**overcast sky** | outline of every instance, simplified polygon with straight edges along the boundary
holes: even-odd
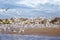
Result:
[[[11,13],[5,14],[4,15],[5,18],[6,15],[10,17],[11,15],[14,16],[14,15],[17,16],[26,16],[24,17],[29,16],[29,17],[32,16],[48,16],[46,17],[51,16],[60,16],[60,0],[0,0],[0,8],[10,8],[14,9],[12,8],[17,9],[15,8],[22,9],[20,11],[23,11],[17,14],[16,12],[12,13],[14,12]],[[0,14],[1,17],[3,14],[1,13]],[[20,10],[16,10],[18,11]],[[10,9],[10,11],[11,11],[11,10]],[[57,15],[57,13],[58,13],[58,14]]]
[[[49,3],[53,4],[57,4],[60,5],[60,0],[0,0],[0,4],[5,4],[16,5],[21,6],[19,5],[24,5],[30,7],[34,7],[34,8],[41,4]]]

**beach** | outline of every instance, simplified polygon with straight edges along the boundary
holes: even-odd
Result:
[[[0,19],[0,33],[3,34],[14,34],[27,35],[42,35],[55,36],[60,36],[60,18],[58,17],[57,17],[53,19],[49,19],[51,20],[44,18],[39,18],[41,17],[37,18],[33,18],[31,19],[25,18],[16,18],[4,19]]]
[[[2,34],[14,34],[27,35],[41,35],[54,36],[60,36],[60,28],[24,28],[24,32],[22,31],[21,30],[20,34],[18,29],[14,31],[16,31],[17,32],[7,30],[8,31],[1,31]],[[17,31],[17,30],[18,30],[18,31]]]

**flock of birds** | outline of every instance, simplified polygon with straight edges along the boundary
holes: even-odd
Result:
[[[48,19],[39,17],[35,18],[14,18],[4,19],[0,19],[0,31],[3,31],[1,30],[6,31],[8,31],[6,30],[14,32],[19,31],[19,33],[24,32],[24,29],[27,28],[60,28],[60,17],[56,17],[52,19]],[[6,12],[8,9],[0,9],[0,12]],[[2,10],[3,10],[4,11],[2,11]]]
[[[18,33],[24,32],[25,28],[60,28],[60,18],[58,17],[57,17],[53,19],[47,20],[49,19],[42,18],[38,17],[40,18],[34,18],[30,19],[26,18],[16,18],[4,19],[0,19],[0,23],[1,21],[0,26],[0,31],[3,31],[1,30],[6,31],[9,30],[7,31],[17,32],[18,30]],[[7,24],[8,23],[3,24],[5,22],[10,22]]]

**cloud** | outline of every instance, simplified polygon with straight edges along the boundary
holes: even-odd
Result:
[[[47,3],[56,4],[60,5],[60,0],[0,0],[0,4],[7,4],[16,5],[20,5],[18,6],[23,5],[30,7],[36,8],[38,5]]]
[[[35,7],[40,4],[51,3],[52,4],[56,4],[60,5],[60,0],[25,0],[21,1],[17,1],[16,4],[23,4],[30,7]]]
[[[0,3],[3,4],[14,4],[18,1],[22,1],[20,0],[0,0]]]
[[[0,7],[3,8],[1,7],[8,8],[13,8],[11,10],[9,9],[7,13],[5,14],[6,13],[1,13],[0,17],[1,17],[5,16],[4,17],[6,16],[11,17],[12,16],[13,17],[17,16],[15,17],[21,17],[21,16],[25,17],[28,16],[26,17],[35,16],[50,16],[48,15],[52,16],[55,16],[56,13],[57,17],[59,15],[60,16],[60,0],[0,0],[0,5],[1,3]],[[20,10],[15,10],[15,8],[18,8]],[[20,12],[20,13],[17,12],[21,11]],[[58,4],[59,6],[57,6]],[[13,9],[14,7],[14,11]],[[58,12],[59,14],[57,14]],[[53,4],[53,5],[52,6],[52,4]],[[53,14],[54,15],[52,15],[52,14]],[[3,16],[1,16],[1,15],[2,15]]]
[[[16,4],[25,4],[27,6],[34,7],[41,3],[43,4],[49,1],[46,0],[26,0],[22,1],[16,2]]]
[[[48,0],[51,2],[49,3],[60,5],[60,0]]]

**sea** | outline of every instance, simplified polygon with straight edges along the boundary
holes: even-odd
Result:
[[[60,36],[52,36],[40,35],[25,35],[13,34],[0,34],[0,40],[60,40]]]

